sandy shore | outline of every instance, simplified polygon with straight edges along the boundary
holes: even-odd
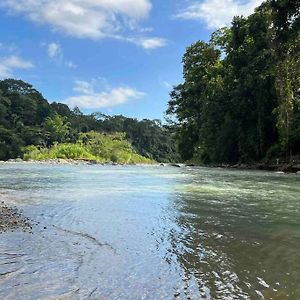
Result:
[[[23,230],[21,231],[31,232],[32,228],[32,226],[30,220],[24,216],[23,216],[22,212],[17,208],[6,205],[3,201],[1,202],[0,203],[0,233],[6,232],[8,231]]]

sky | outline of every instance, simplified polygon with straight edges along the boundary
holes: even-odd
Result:
[[[50,102],[56,101],[66,103],[72,108],[78,106],[83,112],[88,113],[99,111],[110,115],[119,114],[140,119],[163,119],[172,86],[182,83],[182,57],[186,49],[190,44],[199,40],[208,40],[211,33],[218,28],[228,25],[235,14],[248,16],[261,4],[262,0],[0,0],[0,79],[11,78],[20,79],[32,84]]]

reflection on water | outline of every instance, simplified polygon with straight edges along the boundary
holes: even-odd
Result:
[[[33,229],[34,233],[13,232],[0,235],[0,299],[251,299],[300,299],[300,177],[296,175],[283,175],[260,172],[247,172],[200,168],[137,167],[71,166],[57,166],[13,164],[2,164],[0,168],[0,198],[22,208],[27,215],[40,224]]]

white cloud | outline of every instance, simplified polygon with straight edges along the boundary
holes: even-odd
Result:
[[[136,39],[137,38],[130,38],[130,32],[139,33],[146,33],[152,31],[152,28],[143,28],[138,25],[140,21],[148,16],[152,7],[151,0],[57,0],[0,0],[0,7],[4,7],[13,13],[24,15],[32,21],[37,23],[48,24],[53,30],[62,32],[75,37],[80,38],[100,39],[108,37],[122,40],[126,40],[146,49],[152,49],[164,46],[166,45],[165,40],[153,37]]]
[[[129,42],[141,47],[147,50],[151,50],[159,48],[164,47],[168,44],[168,41],[167,40],[163,38],[153,37],[147,37],[143,36],[133,37],[124,37],[120,35],[115,35],[113,38],[120,40]]]
[[[63,57],[63,51],[59,43],[54,42],[47,44],[48,53],[49,57],[53,59],[56,59],[61,60]]]
[[[77,67],[77,65],[70,60],[66,60],[65,62],[64,56],[64,52],[62,46],[57,42],[52,42],[48,44],[46,43],[41,43],[41,47],[45,47],[46,45],[49,58],[60,64],[62,64],[62,63],[66,66],[71,69],[76,69]]]
[[[77,67],[77,65],[71,61],[67,61],[66,63],[65,61],[65,65],[71,69],[76,69]]]
[[[0,77],[5,78],[12,76],[14,70],[19,69],[26,69],[33,68],[34,66],[31,62],[23,59],[17,56],[11,56],[3,58],[0,61]]]
[[[163,47],[167,45],[167,41],[166,40],[162,38],[158,38],[154,37],[155,38],[145,38],[131,39],[131,41],[140,46],[144,48],[145,49],[149,50]],[[130,39],[129,40],[130,42]]]
[[[90,82],[80,80],[76,80],[75,83],[74,91],[85,94],[92,94],[94,93],[94,89],[95,81],[93,80]]]
[[[175,16],[177,18],[195,20],[199,20],[205,22],[209,28],[213,29],[226,26],[230,24],[234,16],[238,16],[242,15],[246,17],[253,13],[255,8],[259,6],[264,0],[251,0],[247,2],[243,1],[235,0],[205,0],[201,2],[195,2]]]
[[[108,108],[120,105],[136,99],[139,99],[145,96],[145,94],[129,87],[120,87],[107,89],[104,91],[99,91],[99,92],[95,90],[95,81],[88,82],[86,81],[76,81],[75,84],[74,90],[80,94],[66,99],[63,101],[72,107],[78,106],[80,108],[89,109]]]
[[[110,36],[119,31],[121,27],[129,24],[133,24],[146,17],[149,13],[152,6],[150,0],[63,0],[1,0],[1,6],[8,8],[13,12],[23,14],[33,21],[39,23],[45,23],[50,25],[53,29],[65,32],[70,35],[78,37],[99,38]]]

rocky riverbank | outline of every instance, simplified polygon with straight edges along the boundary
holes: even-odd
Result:
[[[28,159],[30,160],[25,160],[18,158],[16,159],[10,159],[6,161],[0,161],[0,164],[9,163],[28,163],[28,164],[32,163],[37,164],[45,164],[58,165],[62,164],[67,165],[110,165],[114,166],[121,165],[143,165],[147,166],[151,165],[155,165],[155,163],[126,163],[106,162],[100,162],[95,160],[81,159],[56,159],[40,160],[36,160]]]
[[[3,202],[4,201],[0,202],[0,233],[1,233],[9,231],[22,230],[22,231],[31,232],[32,228],[31,222],[30,221],[27,217],[23,216],[22,212],[17,208],[15,207],[11,207],[7,205]]]
[[[18,158],[16,159],[10,159],[6,161],[0,161],[0,163],[23,163],[46,164],[62,164],[87,165],[100,164],[96,161],[92,160],[76,159],[78,160],[72,159],[59,159],[39,160],[25,160]]]
[[[218,165],[214,165],[211,167],[217,167],[234,169],[249,170],[260,170],[277,172],[288,173],[295,173],[300,174],[300,164],[298,163],[283,163],[281,164],[242,164],[230,165],[224,164]]]
[[[237,164],[233,165],[227,164],[219,164],[199,165],[191,163],[157,163],[149,164],[151,165],[168,166],[180,168],[187,167],[201,167],[224,168],[230,169],[251,170],[261,170],[277,172],[288,173],[295,173],[300,174],[300,163],[291,163],[269,164],[264,163],[260,164]],[[45,164],[58,165],[62,164],[67,165],[110,165],[114,166],[121,165],[127,165],[112,162],[108,163],[104,163],[98,162],[94,160],[76,159],[52,159],[40,161],[34,160],[23,160],[19,158],[15,159],[10,159],[7,161],[0,161],[0,163],[24,163]],[[130,165],[138,165],[149,166],[148,164],[127,164]]]

